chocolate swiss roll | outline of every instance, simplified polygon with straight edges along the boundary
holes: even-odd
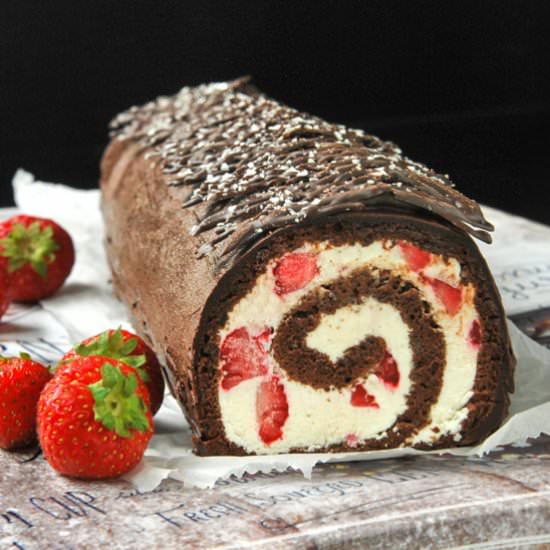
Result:
[[[117,295],[126,303],[138,329],[164,361],[166,378],[192,429],[195,452],[206,455],[368,450],[407,446],[425,449],[474,444],[495,430],[507,415],[514,363],[500,298],[490,273],[471,236],[490,242],[491,227],[476,203],[458,192],[448,178],[402,155],[398,147],[373,136],[296,111],[269,98],[244,79],[189,88],[120,114],[112,123],[112,140],[102,160],[102,207],[106,229],[106,246]]]

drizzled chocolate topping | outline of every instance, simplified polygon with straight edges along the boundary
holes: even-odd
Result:
[[[492,242],[489,233],[493,228],[485,219],[477,203],[458,192],[447,177],[405,157],[397,146],[361,131],[330,123],[285,106],[258,93],[245,78],[230,82],[186,87],[172,97],[162,97],[141,107],[132,107],[111,121],[112,137],[133,140],[146,149],[148,158],[156,158],[170,186],[183,186],[189,189],[183,208],[206,202],[205,214],[192,229],[192,235],[212,229],[213,239],[200,251],[203,255],[245,224],[246,229],[224,253],[241,251],[269,230],[317,216],[350,211],[360,211],[383,203],[430,211],[485,242]]]

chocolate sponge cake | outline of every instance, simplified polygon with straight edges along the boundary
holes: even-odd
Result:
[[[198,86],[126,111],[112,122],[112,140],[102,162],[102,206],[106,229],[106,245],[116,293],[127,304],[137,327],[164,360],[167,379],[191,426],[196,453],[207,455],[368,450],[407,446],[426,449],[476,443],[496,429],[507,414],[514,364],[502,306],[493,279],[471,236],[490,242],[491,227],[475,202],[458,193],[448,178],[404,157],[396,146],[360,131],[329,123],[280,104],[257,91],[246,78],[231,82]]]

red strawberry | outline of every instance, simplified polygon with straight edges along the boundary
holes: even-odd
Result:
[[[288,403],[283,384],[280,384],[278,376],[272,376],[271,378],[262,382],[258,387],[256,405],[257,417],[259,428],[259,436],[266,445],[269,445],[282,437],[283,433],[283,427],[289,415]]]
[[[51,220],[23,215],[19,215],[8,219],[0,224],[0,255],[8,260],[8,271],[13,274],[12,288],[14,301],[29,302],[34,302],[50,296],[60,288],[69,274],[74,263],[74,248],[71,238],[67,232],[57,224]]]
[[[384,383],[392,389],[394,389],[398,386],[400,379],[400,375],[398,367],[396,362],[394,358],[391,353],[386,350],[384,356],[382,360],[378,366],[376,374]]]
[[[482,338],[481,327],[479,322],[477,319],[473,321],[468,334],[468,340],[472,346],[476,349],[480,347]]]
[[[165,386],[160,365],[154,352],[139,336],[120,328],[116,330],[112,329],[91,337],[85,340],[73,350],[69,351],[62,359],[62,363],[79,356],[83,357],[99,355],[119,360],[129,366],[135,368],[142,379],[146,384],[149,391],[152,415],[154,416],[160,408],[163,400]]]
[[[267,346],[271,338],[273,333],[272,329],[265,327],[262,332],[255,337],[254,338],[258,343],[264,345],[264,344]]]
[[[259,335],[255,337],[251,336],[245,327],[241,327],[234,330],[226,336],[220,348],[220,355],[222,374],[221,386],[225,390],[229,390],[236,386],[243,381],[257,376],[261,376],[267,374],[267,354],[262,344],[265,339],[265,330]]]
[[[400,249],[411,270],[416,272],[422,270],[430,262],[431,254],[406,241],[401,241],[399,244]]]
[[[438,279],[431,278],[423,275],[424,280],[429,283],[439,301],[443,303],[447,312],[450,316],[454,316],[461,309],[462,303],[462,291],[460,287],[456,288]]]
[[[352,406],[359,407],[363,407],[380,408],[376,400],[375,396],[368,393],[366,389],[362,384],[358,384],[353,388],[351,396],[351,402]]]
[[[351,433],[347,433],[345,437],[345,441],[348,446],[352,448],[356,448],[359,444],[359,440],[356,434]]]
[[[273,269],[273,274],[275,277],[275,293],[280,296],[300,289],[307,285],[319,272],[316,255],[311,253],[291,253],[286,255],[278,261]]]
[[[4,258],[0,257],[0,318],[5,314],[12,300],[12,292],[11,275],[7,271],[7,265],[4,265],[7,263]]]
[[[11,449],[27,445],[36,441],[36,415],[37,405],[40,393],[51,377],[49,370],[38,362],[34,361],[26,354],[22,354],[19,358],[14,357],[8,358],[0,356],[0,448]]]
[[[141,460],[153,432],[153,424],[149,406],[149,397],[147,387],[132,368],[119,361],[101,356],[79,357],[64,366],[45,387],[39,399],[37,417],[38,436],[44,456],[54,469],[64,475],[85,479],[101,479],[119,476],[135,467]]]

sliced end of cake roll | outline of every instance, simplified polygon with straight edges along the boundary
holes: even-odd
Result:
[[[486,436],[500,423],[508,408],[512,363],[499,298],[486,265],[472,239],[442,221],[390,210],[367,213],[336,216],[281,230],[257,245],[219,283],[205,308],[196,343],[200,385],[198,410],[203,430],[198,446],[202,454],[271,453],[381,449],[402,446],[433,448],[470,444]]]

